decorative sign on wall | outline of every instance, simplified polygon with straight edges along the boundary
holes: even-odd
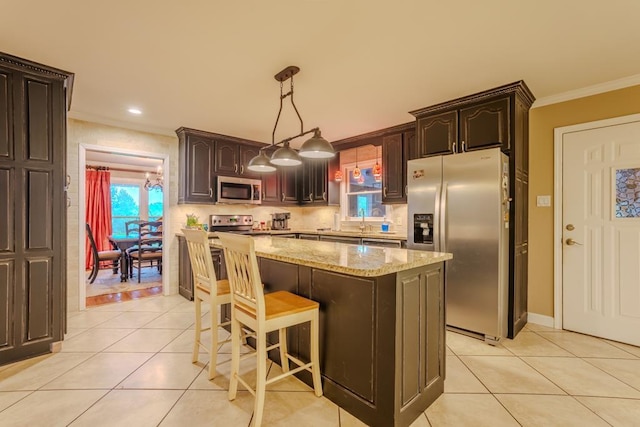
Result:
[[[615,212],[616,218],[640,218],[640,168],[633,168],[629,169],[617,169],[615,175],[616,197]]]

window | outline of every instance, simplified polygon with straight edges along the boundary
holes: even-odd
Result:
[[[382,203],[382,181],[377,179],[372,175],[375,161],[360,162],[358,165],[361,172],[360,177],[355,178],[353,174],[356,164],[346,166],[346,175],[348,178],[343,184],[344,191],[343,216],[348,220],[361,220],[363,213],[365,218],[374,219],[381,219],[386,216],[386,208]]]
[[[161,189],[156,188],[148,190],[148,217],[149,221],[155,221],[163,216],[163,193]]]
[[[163,216],[163,193],[161,189],[152,189],[147,191],[143,188],[144,182],[137,179],[124,178],[111,176],[111,184],[112,230],[113,235],[126,235],[126,222],[137,220],[145,220],[154,221]]]
[[[111,189],[112,231],[113,235],[126,235],[125,223],[129,221],[140,219],[140,185],[132,184],[118,184],[111,182]]]

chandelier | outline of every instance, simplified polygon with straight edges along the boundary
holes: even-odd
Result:
[[[155,183],[152,183],[150,179],[150,174],[148,171],[145,175],[146,181],[144,185],[144,189],[148,191],[157,189],[163,191],[163,179],[162,170],[161,166],[158,166],[156,172]]]
[[[302,162],[300,157],[322,159],[327,159],[335,156],[335,152],[332,146],[326,139],[322,138],[320,129],[318,127],[305,131],[302,119],[293,99],[294,89],[293,76],[301,70],[296,66],[290,66],[277,73],[274,77],[280,84],[280,106],[272,134],[272,138],[271,147],[283,145],[272,154],[271,158],[265,153],[264,148],[260,150],[258,156],[251,159],[248,165],[248,170],[256,172],[273,172],[277,168],[273,165],[282,166],[299,166]],[[300,133],[275,143],[275,134],[283,106],[283,99],[290,98],[291,103],[296,114],[300,122]],[[290,147],[290,141],[313,132],[312,137],[303,143],[298,152],[297,152]],[[290,80],[290,91],[285,94],[283,90],[284,82]]]

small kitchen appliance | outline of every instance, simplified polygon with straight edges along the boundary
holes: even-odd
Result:
[[[272,216],[272,230],[289,230],[288,223],[289,218],[290,219],[290,212],[284,212],[282,213],[275,213],[271,214]]]

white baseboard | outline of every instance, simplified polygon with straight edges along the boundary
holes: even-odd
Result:
[[[551,328],[554,328],[554,318],[549,316],[542,315],[530,312],[528,312],[527,317],[528,322],[544,326]]]

